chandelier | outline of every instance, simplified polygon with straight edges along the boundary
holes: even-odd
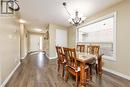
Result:
[[[75,11],[75,17],[72,17],[72,16],[68,10],[67,9],[66,4],[67,6],[66,2],[63,2],[63,6],[64,6],[67,12],[70,17],[68,20],[69,22],[75,26],[77,26],[84,22],[84,20],[87,18],[83,17],[79,17],[79,12],[77,11]]]

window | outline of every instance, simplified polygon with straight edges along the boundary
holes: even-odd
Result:
[[[78,29],[78,43],[86,44],[88,45],[95,44],[100,45],[100,53],[103,53],[104,54],[103,58],[111,60],[116,60],[116,13],[112,13],[112,14],[106,16],[98,19],[92,22],[87,24],[86,26],[79,28]]]

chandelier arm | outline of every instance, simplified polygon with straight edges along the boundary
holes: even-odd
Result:
[[[67,11],[68,14],[71,18],[71,15],[66,6],[64,6],[66,11]]]
[[[79,24],[81,20],[82,23],[82,21],[80,17]]]
[[[73,18],[72,20],[75,25],[76,22]]]

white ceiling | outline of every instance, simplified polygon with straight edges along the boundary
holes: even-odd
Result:
[[[32,24],[30,25],[35,27],[39,26],[37,27],[43,27],[47,25],[49,23],[58,24],[56,25],[66,26],[66,27],[70,26],[70,25],[67,20],[69,17],[69,16],[66,11],[62,4],[65,1],[68,3],[68,8],[70,12],[71,13],[72,13],[76,10],[77,10],[83,14],[83,15],[87,17],[95,13],[100,11],[113,5],[120,2],[120,1],[124,1],[123,0],[20,0],[19,3],[20,3],[21,11],[20,10],[21,14],[21,18],[27,21],[28,24]]]

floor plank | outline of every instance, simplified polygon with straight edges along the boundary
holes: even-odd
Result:
[[[60,73],[57,72],[57,67],[56,60],[50,60],[45,56],[46,55],[42,52],[38,53],[33,53],[27,56],[28,57],[24,60],[22,62],[20,66],[12,77],[6,85],[5,87],[75,87],[75,78],[71,77],[68,81],[69,82],[65,82],[63,78],[62,78]],[[109,72],[104,72],[102,78],[97,77],[99,76],[93,75],[93,77],[92,82],[90,82],[85,86],[88,87],[130,87],[130,81],[127,80],[112,74],[108,73]]]

